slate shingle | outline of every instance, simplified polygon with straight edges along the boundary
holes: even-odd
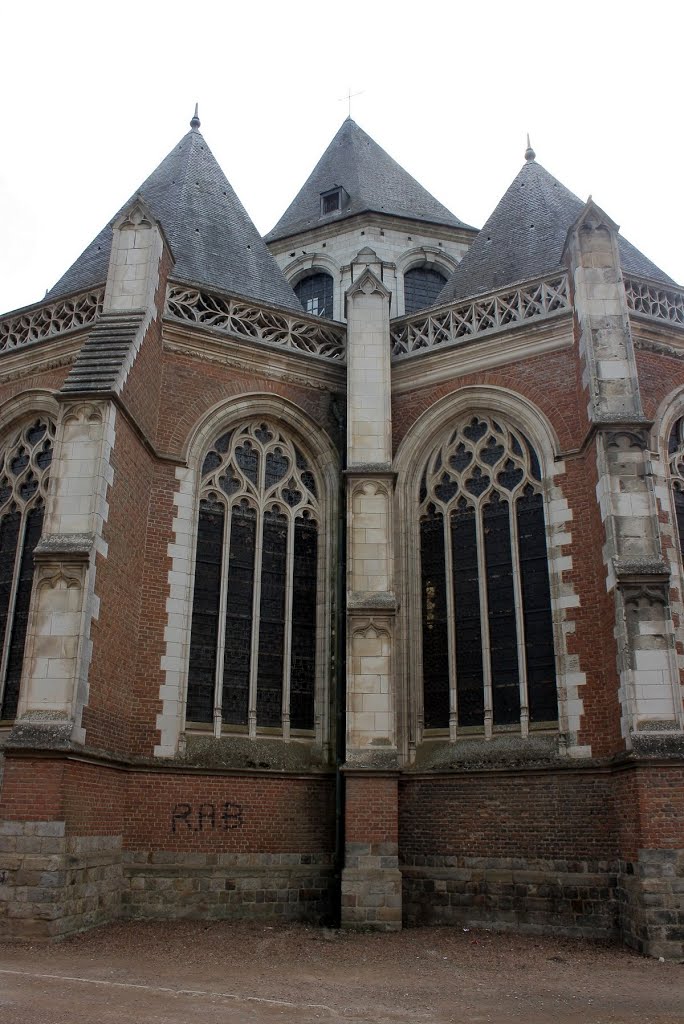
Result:
[[[347,117],[300,191],[276,225],[264,238],[268,242],[287,237],[323,225],[336,222],[363,212],[376,212],[453,227],[468,227],[432,196],[351,119]],[[321,216],[321,194],[340,186],[349,194],[349,202],[341,212]]]
[[[535,161],[531,160],[524,165],[479,233],[438,297],[439,304],[493,291],[518,281],[528,280],[558,269],[568,230],[579,215],[585,204]],[[619,236],[619,249],[623,269],[627,272],[673,284],[669,277],[625,239]]]
[[[176,260],[172,275],[176,279],[225,290],[257,301],[261,300],[300,311],[301,306],[199,131],[193,130],[187,133],[137,191],[162,225]],[[112,229],[109,223],[46,296],[52,299],[102,283],[106,280],[111,245]]]

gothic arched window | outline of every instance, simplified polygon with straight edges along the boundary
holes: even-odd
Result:
[[[467,419],[447,433],[427,461],[420,487],[420,546],[421,570],[423,702],[424,727],[431,730],[452,726],[493,728],[520,722],[524,732],[528,723],[557,720],[554,648],[541,477],[539,459],[525,435],[486,415]]]
[[[26,636],[33,575],[33,553],[42,531],[45,500],[54,443],[54,424],[41,417],[17,430],[0,449],[0,676],[1,720],[12,719],[16,716]]]
[[[405,315],[430,306],[434,305],[446,282],[446,276],[438,270],[428,267],[417,267],[407,271],[404,275],[404,299]]]
[[[680,546],[680,550],[684,556],[684,418],[679,418],[673,425],[668,441],[668,458],[673,497],[674,508],[677,525]]]
[[[307,313],[332,319],[333,315],[333,279],[328,273],[319,272],[309,275],[300,280],[294,287],[294,291],[303,308]]]
[[[256,419],[220,434],[203,459],[190,647],[187,719],[193,722],[221,721],[232,726],[248,726],[252,735],[257,728],[312,730],[314,726],[320,505],[315,477],[302,450],[276,426]]]

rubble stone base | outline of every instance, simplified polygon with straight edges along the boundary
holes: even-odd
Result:
[[[622,937],[625,943],[649,956],[676,959],[684,959],[684,850],[657,850],[641,849],[635,863],[621,861],[617,892]]]
[[[402,926],[402,880],[398,865],[397,843],[379,843],[375,844],[347,843],[345,854],[345,867],[342,873],[341,888],[341,924],[343,928],[388,931],[400,930]]]
[[[215,854],[151,851],[124,853],[124,890],[122,904],[123,915],[130,919],[173,919],[276,918],[324,923],[332,919],[334,877],[331,857],[327,855],[282,854]]]
[[[113,920],[120,915],[122,885],[121,836],[66,836],[64,821],[11,822],[0,822],[0,941],[37,941],[55,939]]]

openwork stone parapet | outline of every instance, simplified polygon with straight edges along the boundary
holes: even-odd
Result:
[[[167,291],[165,317],[175,320],[211,328],[232,336],[337,362],[344,362],[346,352],[344,328],[304,314],[300,317],[261,306],[255,306],[235,297],[180,285],[170,284]]]
[[[397,359],[435,348],[449,345],[563,313],[570,309],[567,275],[561,274],[488,295],[466,300],[426,313],[416,314],[393,321],[391,335],[393,357]]]
[[[104,291],[104,287],[79,294],[45,305],[30,308],[11,314],[0,319],[0,352],[7,352],[26,345],[44,341],[65,333],[82,329],[95,321],[102,309]]]
[[[633,312],[657,320],[661,320],[684,328],[684,290],[637,278],[625,277],[624,284],[628,307]]]

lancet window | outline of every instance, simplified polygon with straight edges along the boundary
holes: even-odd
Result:
[[[557,718],[554,647],[540,462],[526,435],[486,415],[466,419],[449,431],[427,461],[419,490],[422,624],[423,728],[477,731],[483,729],[488,736],[498,727],[519,727],[525,735],[530,723],[554,722]]]
[[[33,575],[33,554],[42,532],[46,494],[52,457],[55,432],[53,423],[45,418],[37,418],[14,433],[0,449],[0,693],[1,704],[0,719],[12,719],[16,716],[26,637]]]
[[[668,441],[668,457],[675,515],[676,519],[681,553],[684,555],[684,417],[677,420],[673,426]]]
[[[320,506],[319,487],[307,457],[296,443],[276,426],[260,420],[247,422],[218,436],[205,456],[202,471],[190,647],[187,721],[248,728],[251,735],[261,729],[281,731],[286,737],[291,729],[308,731],[314,729]]]

